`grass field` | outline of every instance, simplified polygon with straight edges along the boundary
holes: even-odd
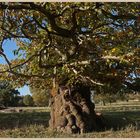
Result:
[[[27,107],[22,108],[23,112],[19,113],[8,113],[0,112],[0,137],[17,138],[21,137],[26,138],[24,137],[32,138],[36,137],[40,138],[51,137],[94,137],[98,138],[105,137],[135,137],[140,137],[140,103],[138,102],[124,102],[120,103],[113,103],[112,105],[108,104],[105,106],[96,105],[96,111],[98,111],[102,113],[106,119],[107,127],[105,131],[95,132],[83,134],[79,135],[80,134],[64,134],[53,131],[48,130],[48,121],[50,117],[49,111],[50,112],[49,108],[43,107],[38,108],[34,107]],[[15,108],[18,109],[20,108]]]

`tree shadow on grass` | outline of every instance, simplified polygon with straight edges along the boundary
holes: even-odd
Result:
[[[48,123],[50,118],[50,113],[48,112],[24,112],[20,113],[0,113],[0,129],[5,129],[20,128],[24,126],[35,125],[42,125],[46,127],[48,127]]]
[[[42,125],[46,127],[48,127],[49,123],[48,124],[50,117],[50,112],[23,112],[19,113],[0,113],[0,129],[5,129],[20,128],[24,126],[35,125]],[[137,130],[140,130],[140,111],[123,111],[119,112],[115,111],[113,112],[105,111],[107,112],[103,112],[103,115],[106,127],[104,128],[106,129],[100,129],[96,131],[103,131],[113,129],[114,131],[119,130],[121,130],[131,125],[137,128]]]
[[[140,130],[140,111],[115,111],[113,112],[107,112],[103,113],[104,115],[106,127],[105,129],[107,130],[109,129],[113,129],[114,131],[119,130],[125,129],[127,127],[133,126],[135,129]]]

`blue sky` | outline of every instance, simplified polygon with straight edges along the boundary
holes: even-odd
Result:
[[[30,91],[28,86],[25,85],[24,87],[20,88],[18,88],[18,92],[19,91],[21,96],[24,95],[30,94],[31,95]]]
[[[17,49],[18,47],[14,41],[12,40],[6,40],[3,44],[4,53],[6,54],[9,60],[15,59],[16,58],[13,53],[13,50]],[[24,87],[20,88],[18,88],[18,90],[20,93],[20,95],[24,95],[31,94],[28,86],[25,85]],[[0,58],[0,63],[2,64],[6,62],[4,60],[1,56]]]

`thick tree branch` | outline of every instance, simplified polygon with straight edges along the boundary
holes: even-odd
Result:
[[[20,10],[24,9],[29,10],[35,10],[40,12],[45,15],[48,19],[52,27],[52,29],[62,36],[65,37],[72,37],[72,32],[69,30],[62,28],[57,25],[55,20],[55,16],[52,14],[47,10],[43,7],[39,5],[32,3],[21,3],[21,6],[20,4],[14,5],[9,5],[11,4],[7,5],[2,3],[0,5],[0,9],[4,9],[15,10]]]
[[[34,10],[40,11],[42,13],[49,19],[52,29],[62,36],[63,37],[72,37],[72,35],[73,35],[71,31],[60,27],[56,24],[55,17],[55,16],[48,11],[42,7],[36,4],[32,3],[30,3],[31,8]]]
[[[6,73],[10,73],[17,76],[25,78],[33,78],[31,77],[35,78],[39,78],[43,79],[50,78],[53,76],[51,75],[45,74],[39,75],[41,74],[37,75],[39,74],[30,74],[30,75],[16,72],[12,70],[7,70],[3,71],[0,71],[1,74]]]
[[[77,23],[76,15],[77,11],[76,9],[72,14],[72,21],[73,27],[72,25],[71,31],[75,33],[75,32],[78,26]]]
[[[4,57],[5,60],[8,65],[8,66],[11,71],[11,64],[6,55],[1,51],[0,50],[0,54],[3,58]]]
[[[3,4],[1,1],[0,5],[0,9],[4,9],[2,10],[6,9],[13,10],[21,10],[22,9],[29,10],[33,9],[28,5],[30,4],[22,3],[20,4],[22,5],[18,4],[17,5],[13,4],[14,5],[10,4],[9,5],[7,4]]]
[[[39,78],[44,79],[52,77],[52,75],[47,75],[49,74],[43,75],[38,74],[40,75],[35,74],[37,75],[33,74],[27,75],[28,74],[19,73],[12,71],[8,71],[9,73],[25,78],[23,77],[27,78],[31,78],[34,77],[35,78]]]
[[[73,68],[70,68],[73,72],[76,76],[77,75],[85,81],[86,80],[91,82],[92,84],[100,86],[103,86],[104,84],[94,81],[94,80],[87,76],[82,76],[84,75],[79,74],[77,70]]]
[[[0,73],[11,72],[15,72],[13,70],[16,68],[21,67],[27,63],[33,60],[34,57],[38,57],[40,55],[36,53],[30,57],[22,63],[18,64],[14,66],[12,66],[12,65],[4,53],[2,55],[5,59],[9,67],[9,69],[2,71],[0,71]],[[0,52],[0,54],[1,54],[1,53]]]
[[[9,68],[9,69],[2,71],[0,71],[0,73],[6,73],[7,72],[18,76],[28,78],[35,77],[45,79],[46,77],[46,75],[48,76],[47,77],[47,78],[52,76],[53,75],[49,76],[48,75],[48,74],[45,75],[44,74],[42,75],[35,75],[31,74],[29,75],[21,73],[15,72],[14,69],[15,68],[23,66],[25,64],[30,61],[36,56],[38,55],[32,55],[29,59],[24,62],[13,67],[11,67],[11,63],[10,62],[6,56],[3,52],[0,52],[0,55],[2,55],[7,63]]]
[[[104,84],[97,82],[90,78],[91,77],[79,75],[82,79],[90,81],[92,84],[100,86],[104,86]]]

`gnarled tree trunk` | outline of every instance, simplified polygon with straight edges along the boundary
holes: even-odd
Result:
[[[95,106],[94,105],[91,101],[90,94],[91,96],[90,88],[81,84],[82,85],[77,85],[70,89],[65,86],[62,86],[58,88],[56,86],[56,88],[52,90],[52,95],[53,95],[51,103],[51,118],[49,122],[50,128],[54,130],[55,129],[58,131],[68,133],[79,133],[90,132],[94,130],[98,129],[98,123],[97,125],[98,119],[98,118],[94,110]]]

